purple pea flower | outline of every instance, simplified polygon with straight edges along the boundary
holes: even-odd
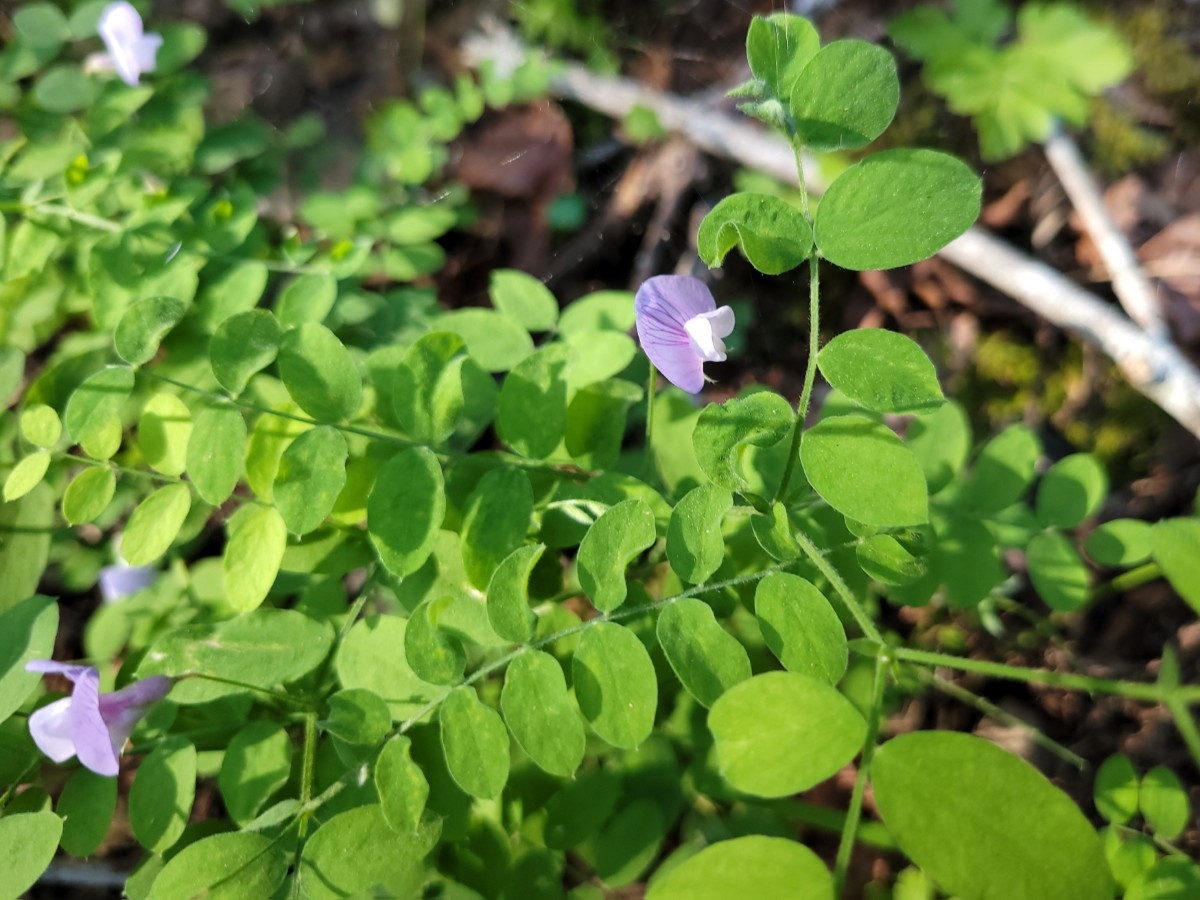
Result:
[[[96,668],[44,660],[34,660],[26,664],[26,671],[63,675],[75,684],[72,694],[36,710],[29,718],[30,734],[39,749],[54,762],[61,763],[77,755],[82,765],[101,776],[118,775],[120,753],[134,727],[151,705],[164,697],[172,687],[173,680],[165,676],[153,676],[131,684],[114,693],[99,694],[99,674]]]
[[[711,292],[703,282],[691,276],[663,275],[650,278],[637,291],[635,302],[635,322],[640,343],[653,365],[672,383],[690,393],[698,393],[706,382],[702,363],[723,361],[727,358],[723,338],[728,337],[734,328],[734,313],[728,305],[717,308]]]
[[[150,566],[131,566],[118,556],[118,562],[114,565],[103,567],[99,574],[99,587],[102,599],[107,604],[132,595],[153,585],[157,578],[157,570]]]
[[[92,68],[115,70],[121,79],[131,86],[138,86],[141,73],[155,71],[157,53],[163,42],[162,36],[155,33],[145,34],[142,20],[136,9],[127,0],[118,0],[105,7],[98,21],[97,30],[107,49],[107,54],[96,55],[90,62]]]

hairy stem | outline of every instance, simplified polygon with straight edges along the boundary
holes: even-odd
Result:
[[[828,580],[858,625],[864,636],[877,645],[883,645],[883,638],[877,628],[841,576],[819,548],[802,532],[795,532],[794,536],[801,549]]]
[[[860,820],[867,781],[879,731],[886,673],[890,660],[886,654],[882,653],[876,657],[870,714],[867,718],[867,731],[849,807],[844,824],[834,867],[834,896],[839,898],[842,894]]]
[[[808,411],[817,368],[817,355],[819,348],[819,265],[815,246],[810,253],[808,261],[810,275],[809,330],[809,349],[804,381],[793,427],[790,447],[785,469],[775,497],[775,501],[781,501],[784,497],[798,459],[802,434]]]

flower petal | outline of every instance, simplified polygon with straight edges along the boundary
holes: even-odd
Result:
[[[56,763],[62,763],[76,755],[76,749],[72,734],[70,715],[72,697],[64,697],[32,712],[28,722],[31,737],[41,752]]]
[[[102,598],[106,603],[115,601],[131,595],[152,585],[157,577],[157,571],[151,566],[131,566],[122,563],[102,568],[99,575],[99,587]]]
[[[47,674],[60,674],[69,679],[72,683],[76,683],[89,672],[98,674],[93,667],[58,662],[51,660],[32,660],[25,664],[26,671]]]
[[[81,764],[100,775],[115,776],[119,770],[119,745],[115,745],[100,710],[99,673],[93,669],[77,680],[71,699],[70,716],[72,738]]]
[[[143,23],[136,9],[125,0],[119,0],[105,7],[98,21],[97,30],[107,49],[116,71],[123,81],[132,86],[137,86],[142,69],[139,46],[143,37]]]
[[[694,277],[666,275],[650,278],[639,288],[635,300],[635,319],[640,344],[653,364],[670,382],[690,393],[698,393],[704,386],[703,362],[707,358],[715,361],[724,359],[724,347],[718,339],[728,334],[732,327],[732,311],[727,306],[717,311],[715,301],[704,283]],[[705,340],[698,344],[689,333],[688,323],[697,320]]]
[[[118,756],[136,724],[146,712],[149,706],[165,697],[174,684],[174,680],[165,676],[153,676],[130,684],[118,691],[99,696],[99,709],[113,747]]]

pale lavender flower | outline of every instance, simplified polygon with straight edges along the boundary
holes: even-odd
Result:
[[[690,393],[699,393],[705,382],[703,363],[726,360],[724,339],[734,328],[734,313],[728,305],[718,308],[711,293],[703,282],[691,276],[663,275],[650,278],[637,291],[635,302],[636,326],[640,343],[652,363],[670,382]]]
[[[150,705],[165,697],[174,681],[166,676],[153,676],[131,684],[114,693],[99,694],[99,674],[96,668],[35,659],[25,665],[26,671],[63,675],[75,684],[72,694],[36,710],[29,718],[30,733],[38,748],[55,763],[62,763],[76,755],[83,766],[102,776],[118,775],[120,753],[134,727]]]
[[[106,603],[114,602],[151,586],[157,578],[157,570],[150,566],[131,566],[118,556],[118,562],[114,565],[103,567],[99,574],[99,587],[102,599]]]
[[[119,77],[129,85],[136,86],[142,73],[155,71],[157,53],[163,42],[162,36],[155,33],[145,34],[142,20],[136,9],[127,0],[118,0],[105,7],[98,21],[97,30],[107,49],[107,54],[99,54],[88,60],[88,68],[115,70]]]

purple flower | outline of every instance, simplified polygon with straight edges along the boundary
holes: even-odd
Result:
[[[726,355],[723,338],[728,337],[734,326],[734,313],[728,305],[718,308],[711,293],[703,282],[691,276],[662,275],[649,278],[637,291],[635,302],[636,326],[640,343],[652,363],[670,382],[690,393],[699,393],[705,382],[703,362],[725,361]]]
[[[63,675],[75,684],[72,694],[36,710],[29,718],[30,733],[38,748],[54,762],[61,763],[77,755],[82,765],[100,775],[113,776],[118,775],[120,753],[133,728],[149,707],[167,694],[174,681],[166,676],[153,676],[129,685],[115,693],[99,694],[99,672],[93,667],[60,663],[49,660],[35,660],[26,664],[26,671]]]
[[[118,0],[105,7],[98,21],[97,30],[107,49],[107,55],[99,55],[91,61],[91,67],[115,70],[121,79],[131,86],[137,86],[142,73],[156,71],[156,55],[163,42],[162,36],[155,33],[145,34],[142,20],[136,9],[127,0]]]
[[[157,570],[149,566],[131,566],[118,556],[117,564],[101,568],[99,575],[99,588],[104,603],[110,603],[132,595],[152,585],[157,577]]]

